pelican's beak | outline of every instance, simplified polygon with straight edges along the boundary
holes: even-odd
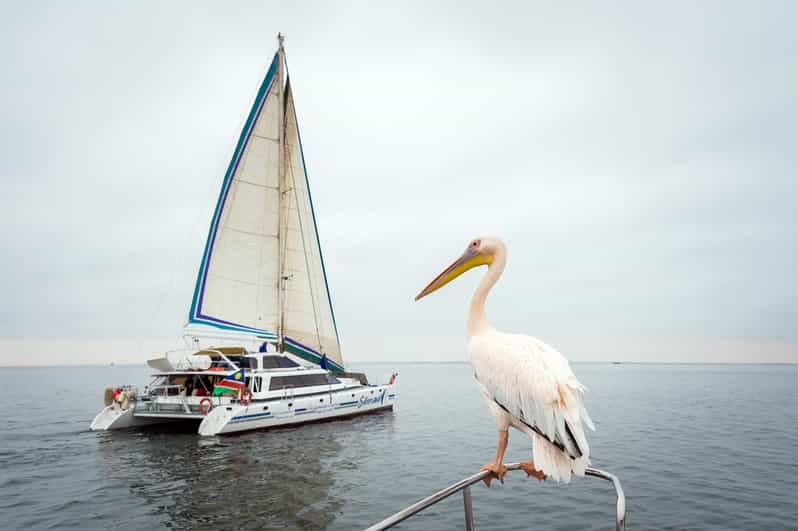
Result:
[[[490,265],[493,261],[493,255],[479,253],[471,249],[467,249],[465,253],[454,262],[427,285],[414,299],[417,301],[444,286],[467,271],[475,267],[483,265]]]

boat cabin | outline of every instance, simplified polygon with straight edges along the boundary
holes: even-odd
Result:
[[[151,361],[150,365],[163,371],[153,375],[154,379],[146,389],[145,394],[150,397],[176,397],[190,407],[196,405],[205,397],[214,396],[216,385],[229,375],[243,368],[245,378],[243,387],[250,392],[252,401],[281,399],[287,397],[308,396],[321,393],[328,393],[362,385],[359,376],[346,374],[339,377],[324,369],[304,364],[290,354],[276,353],[252,353],[238,347],[206,348],[198,351],[182,352],[183,357],[169,353],[163,358]],[[239,402],[240,396],[236,393],[216,394],[232,403]]]

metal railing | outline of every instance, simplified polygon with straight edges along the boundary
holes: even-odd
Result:
[[[412,516],[460,491],[463,493],[465,524],[466,530],[470,531],[474,530],[471,491],[470,486],[482,480],[492,473],[488,471],[480,471],[480,472],[464,479],[429,496],[369,527],[366,531],[378,531],[390,528]],[[586,475],[600,478],[612,482],[617,495],[616,510],[616,531],[624,531],[626,513],[625,496],[619,480],[615,475],[596,469],[588,467],[586,471]],[[520,469],[520,463],[506,464],[508,471]]]

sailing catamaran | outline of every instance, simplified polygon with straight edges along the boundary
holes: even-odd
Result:
[[[130,385],[106,390],[106,407],[93,419],[91,430],[112,430],[165,422],[195,421],[202,436],[316,421],[392,409],[396,396],[393,378],[385,385],[370,385],[364,374],[345,371],[316,225],[282,38],[278,34],[278,48],[253,103],[229,165],[213,215],[183,336],[192,348],[169,352],[147,363],[159,372],[142,392]]]

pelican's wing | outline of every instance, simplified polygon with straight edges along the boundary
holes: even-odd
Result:
[[[475,376],[488,396],[522,425],[544,437],[574,459],[588,456],[589,450],[582,424],[594,428],[581,399],[584,388],[578,381],[564,356],[541,341],[524,335],[496,333],[472,337],[469,346]]]

